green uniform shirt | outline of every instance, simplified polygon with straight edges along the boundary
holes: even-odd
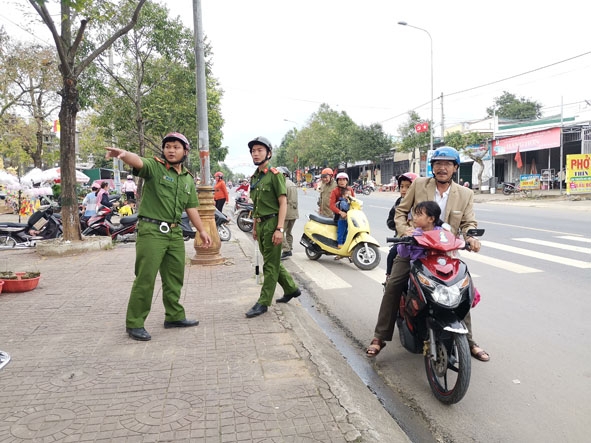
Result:
[[[145,180],[142,195],[142,201],[138,213],[138,217],[145,217],[170,223],[180,223],[182,214],[185,209],[199,206],[193,177],[184,166],[179,175],[173,167],[168,168],[163,160],[155,158],[142,158],[143,166],[140,170],[134,170],[134,174]]]
[[[272,214],[278,214],[279,210],[278,196],[287,194],[286,184],[284,176],[273,168],[269,169],[265,168],[262,172],[258,168],[251,178],[250,185],[250,196],[253,201],[254,208],[253,213],[253,217],[257,218]]]

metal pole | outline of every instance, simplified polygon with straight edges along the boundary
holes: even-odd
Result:
[[[430,111],[431,114],[430,119],[430,150],[433,150],[433,132],[434,110],[434,97],[433,93],[434,89],[434,81],[433,58],[433,41],[430,33],[425,29],[415,26],[411,25],[404,21],[401,21],[397,24],[404,26],[406,26],[420,30],[424,32],[429,36],[430,42],[430,61],[431,93],[431,97],[430,104],[431,102]]]
[[[194,35],[196,66],[197,111],[198,121],[198,134],[199,154],[201,170],[201,182],[198,187],[199,207],[199,213],[205,229],[209,234],[212,240],[211,248],[202,248],[200,237],[196,234],[194,245],[197,254],[191,260],[192,264],[213,265],[223,263],[224,259],[219,254],[221,243],[215,222],[215,208],[213,198],[213,189],[211,185],[208,126],[205,63],[201,4],[201,0],[193,0]]]

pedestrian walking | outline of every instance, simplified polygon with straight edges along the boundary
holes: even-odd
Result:
[[[215,182],[214,189],[214,199],[216,207],[221,213],[226,202],[229,202],[229,194],[224,180],[223,179],[223,172],[216,172],[214,175]]]
[[[187,319],[184,308],[179,302],[185,271],[185,249],[182,229],[179,224],[184,210],[197,230],[203,246],[207,248],[211,245],[211,238],[205,230],[197,209],[199,204],[193,177],[183,165],[190,149],[190,144],[184,135],[175,132],[167,134],[162,141],[162,157],[144,158],[122,149],[107,147],[107,158],[118,158],[134,168],[134,174],[145,180],[142,197],[142,202],[138,214],[138,226],[136,246],[135,277],[128,304],[126,319],[126,331],[133,340],[147,341],[152,338],[143,326],[151,308],[156,277],[159,271],[162,281],[162,297],[165,310],[164,328],[197,326],[199,321]]]
[[[299,217],[298,206],[298,191],[297,186],[290,178],[291,173],[288,168],[283,166],[276,168],[284,175],[285,179],[287,192],[287,210],[285,220],[281,259],[283,260],[293,256],[293,239],[292,230],[296,221]]]
[[[266,313],[272,301],[277,283],[283,288],[284,296],[276,301],[280,303],[287,303],[293,298],[300,296],[301,292],[288,272],[281,263],[281,247],[283,240],[285,221],[287,210],[287,191],[284,176],[277,169],[269,167],[269,162],[272,156],[272,144],[264,137],[258,137],[249,142],[248,145],[253,162],[258,168],[250,179],[251,198],[253,202],[253,215],[254,221],[253,237],[257,242],[263,258],[263,283],[259,298],[250,310],[245,314],[248,319]]]
[[[128,175],[126,180],[121,187],[121,192],[125,192],[127,201],[135,200],[136,196],[137,188],[137,186],[133,180],[133,176],[132,175]]]

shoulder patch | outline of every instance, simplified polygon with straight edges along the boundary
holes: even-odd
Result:
[[[278,173],[279,175],[279,171],[275,168],[270,168],[270,171],[274,173],[273,174],[277,175]]]
[[[153,158],[158,162],[164,165],[166,165],[166,163],[162,158],[154,156]]]

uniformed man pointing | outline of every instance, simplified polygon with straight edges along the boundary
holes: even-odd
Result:
[[[272,144],[264,137],[258,137],[248,143],[252,159],[257,168],[250,181],[250,196],[253,201],[253,217],[255,221],[253,232],[253,238],[258,241],[259,247],[264,260],[263,269],[264,278],[259,299],[255,304],[246,314],[247,318],[256,317],[266,312],[272,301],[277,283],[283,288],[284,296],[276,301],[282,303],[287,303],[293,298],[298,297],[301,293],[291,276],[281,263],[282,244],[287,208],[287,194],[285,178],[276,168],[269,168],[268,163],[272,156]]]
[[[165,136],[162,142],[162,157],[145,158],[118,148],[107,147],[106,158],[119,158],[134,169],[134,175],[141,177],[145,180],[142,200],[138,213],[138,220],[135,268],[135,278],[129,299],[126,320],[126,331],[132,339],[143,341],[151,340],[151,336],[144,327],[144,323],[150,311],[156,277],[159,271],[162,282],[162,296],[165,309],[164,328],[197,326],[199,322],[195,320],[187,320],[183,306],[179,302],[184,279],[185,257],[185,248],[180,224],[182,212],[185,211],[198,232],[204,247],[211,246],[211,238],[204,228],[197,209],[199,204],[193,177],[183,165],[190,148],[190,144],[184,135],[174,132]]]

